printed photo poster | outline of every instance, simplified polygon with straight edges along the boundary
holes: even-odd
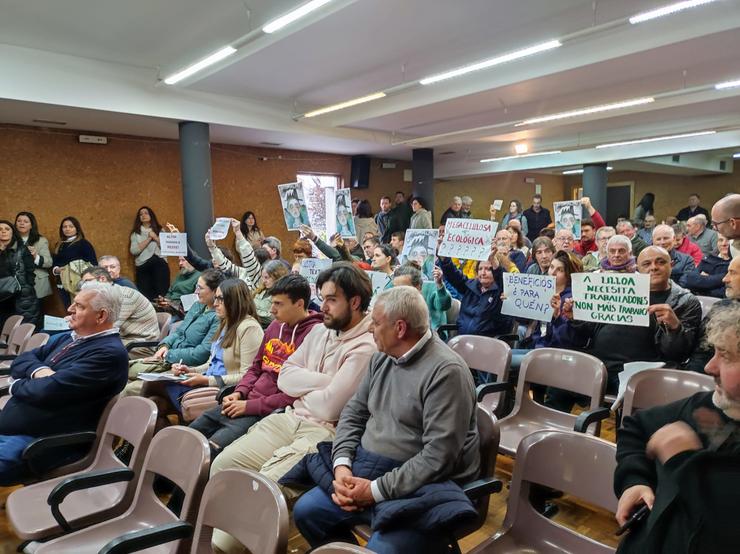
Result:
[[[303,184],[299,182],[278,185],[278,190],[281,201],[284,216],[287,229],[293,231],[298,231],[301,225],[310,225],[310,222],[303,189]]]
[[[403,250],[398,261],[402,264],[409,262],[415,262],[421,268],[424,280],[433,281],[433,273],[437,244],[439,233],[437,229],[410,229],[406,232]]]
[[[555,226],[555,232],[564,229],[570,230],[573,234],[575,239],[581,239],[582,203],[579,201],[554,202]]]
[[[605,273],[580,273],[572,275],[573,311],[574,319],[598,323],[609,323],[618,325],[649,326],[649,316],[648,312],[649,302],[650,279],[649,275],[636,273],[629,274],[609,272]]]
[[[554,310],[551,305],[551,300],[555,293],[555,278],[548,275],[534,275],[519,273],[512,273],[504,272],[503,277],[504,293],[506,297],[502,304],[501,314],[509,315],[524,319],[528,319],[546,322],[551,322]]]
[[[352,238],[356,239],[356,232],[352,214],[351,199],[351,193],[349,188],[345,188],[335,190],[335,203],[336,225],[336,231],[343,238]]]
[[[229,230],[231,227],[231,218],[227,217],[218,217],[209,232],[210,239],[215,241],[224,239],[228,234]]]
[[[487,260],[490,255],[492,242],[498,227],[498,223],[493,221],[477,219],[467,219],[451,218],[446,221],[443,240],[438,251],[438,256],[472,260]]]
[[[373,298],[388,287],[389,288],[389,283],[392,284],[392,275],[387,274],[383,272],[366,270],[367,275],[371,278],[372,294]]]

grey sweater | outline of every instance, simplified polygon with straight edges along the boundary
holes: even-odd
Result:
[[[368,451],[405,463],[377,479],[378,489],[385,499],[399,498],[409,494],[426,484],[450,479],[463,483],[477,478],[479,473],[479,440],[476,421],[476,399],[472,376],[465,362],[435,335],[406,362],[398,363],[384,353],[374,353],[368,370],[357,391],[342,411],[334,441],[333,460],[345,457],[352,460],[359,443]]]

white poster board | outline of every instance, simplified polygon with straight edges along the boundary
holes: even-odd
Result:
[[[573,234],[575,239],[581,239],[582,203],[579,201],[554,202],[555,228],[555,232],[564,229],[570,230]]]
[[[648,274],[630,273],[580,273],[572,275],[573,309],[574,319],[598,323],[608,323],[620,325],[649,326],[649,317],[648,313],[649,301],[650,278]]]
[[[218,217],[209,232],[210,239],[214,241],[224,239],[228,234],[229,230],[231,226],[231,218],[227,217]]]
[[[161,256],[187,256],[187,233],[168,233],[162,232],[159,235],[160,243]]]
[[[373,297],[374,297],[385,289],[389,282],[392,282],[392,276],[383,272],[373,271],[368,270],[367,273],[371,280]]]
[[[69,324],[66,318],[44,315],[43,325],[43,329],[49,331],[61,331],[69,329]]]
[[[411,261],[417,263],[421,271],[425,280],[433,281],[433,273],[437,244],[439,233],[437,229],[410,229],[406,231],[404,247],[399,260],[401,264]]]
[[[180,296],[180,301],[184,312],[188,312],[193,305],[199,300],[197,294],[193,293],[191,294],[185,294]]]
[[[322,271],[332,266],[332,260],[326,259],[306,258],[301,261],[300,269],[299,272],[301,276],[305,277],[308,282],[312,284],[316,283],[319,275]]]
[[[287,230],[299,230],[301,225],[310,225],[310,222],[306,204],[302,182],[289,183],[278,185],[278,190],[282,207]]]
[[[439,256],[463,259],[482,260],[487,260],[491,252],[491,245],[499,223],[487,220],[450,218],[446,222],[443,241],[438,250]]]
[[[521,318],[547,322],[551,321],[554,311],[550,303],[555,291],[555,278],[548,275],[533,275],[521,273],[510,273],[504,272],[503,277],[504,293],[506,297],[502,304],[501,313]]]

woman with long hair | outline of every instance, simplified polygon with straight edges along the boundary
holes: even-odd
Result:
[[[252,296],[246,283],[239,279],[228,279],[223,281],[215,291],[213,307],[220,324],[212,338],[209,360],[199,366],[174,363],[171,371],[177,376],[187,377],[180,383],[166,383],[166,395],[171,405],[180,413],[180,398],[195,387],[222,387],[238,383],[251,364],[260,346],[264,333],[257,319],[256,309]]]
[[[55,249],[55,253],[52,257],[52,274],[58,276],[57,287],[65,307],[68,308],[71,303],[71,295],[75,294],[83,270],[90,265],[97,266],[97,260],[94,248],[90,242],[86,240],[84,232],[77,218],[68,215],[60,222],[59,235],[60,240]]]
[[[362,243],[365,237],[366,233],[371,233],[372,235],[377,237],[379,234],[378,226],[373,216],[371,206],[368,200],[363,199],[358,202],[356,214],[354,218],[357,239],[359,243]]]
[[[3,286],[0,290],[0,328],[10,315],[22,315],[24,322],[40,325],[40,305],[34,289],[34,265],[32,256],[16,232],[12,223],[7,220],[0,220],[0,276]]]
[[[410,222],[409,229],[433,229],[431,212],[426,209],[426,201],[422,198],[417,196],[412,199],[411,206],[413,213]]]
[[[272,322],[274,318],[271,313],[271,307],[272,301],[270,291],[275,282],[284,276],[289,274],[290,270],[279,260],[269,260],[263,264],[260,282],[255,291],[254,300],[258,319],[264,330]]]
[[[51,287],[48,269],[52,267],[52,258],[50,253],[48,240],[39,233],[37,220],[33,213],[25,211],[17,213],[15,220],[15,229],[21,241],[25,244],[34,260],[34,264],[35,282],[34,286],[37,298],[41,299],[51,295],[53,291]]]
[[[649,192],[644,194],[644,195],[638,203],[633,214],[633,223],[637,228],[641,227],[647,215],[654,215],[654,203],[655,197],[654,193]]]
[[[159,240],[159,234],[162,229],[153,210],[147,206],[143,206],[138,210],[130,236],[130,252],[134,256],[135,268],[135,279],[137,287],[144,296],[151,300],[157,297],[165,295],[169,288],[170,270],[166,260],[162,257]]]
[[[256,216],[253,211],[246,211],[242,216],[240,223],[240,229],[242,234],[252,246],[253,248],[257,248],[261,246],[261,242],[264,240],[265,236],[261,230],[257,223]]]
[[[502,220],[501,225],[502,228],[507,228],[510,220],[515,219],[519,220],[521,224],[521,233],[526,236],[528,233],[528,225],[527,218],[523,214],[522,203],[517,199],[510,201],[509,210]]]

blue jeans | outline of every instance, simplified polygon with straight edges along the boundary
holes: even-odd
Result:
[[[181,397],[188,392],[197,389],[194,387],[189,387],[176,382],[174,383],[165,383],[165,388],[168,398],[178,413],[181,413]]]
[[[296,526],[312,548],[335,541],[341,541],[356,544],[356,541],[350,530],[356,524],[370,524],[370,511],[346,512],[333,502],[329,495],[318,487],[314,487],[299,499],[292,510]],[[408,528],[378,531],[373,533],[367,545],[368,549],[379,554],[407,554],[411,552],[422,552],[430,554],[447,552],[448,537],[444,534],[431,531],[420,531]]]
[[[25,474],[25,466],[21,457],[24,450],[31,442],[35,440],[35,437],[22,435],[0,435],[0,486],[11,486],[19,483]]]

